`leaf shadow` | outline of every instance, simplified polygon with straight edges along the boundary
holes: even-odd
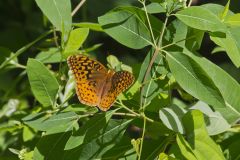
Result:
[[[100,130],[99,130],[93,135],[90,133],[89,132],[85,134],[84,142],[80,145],[70,150],[67,150],[65,155],[64,158],[67,159],[85,159],[89,160],[97,158],[101,158],[102,154],[103,154],[110,149],[114,147],[114,143],[115,144],[119,142],[119,139],[118,139],[125,130],[125,128],[121,128],[120,126],[115,126],[114,128],[118,127],[117,128],[117,132],[116,130],[113,135],[111,132],[112,128],[111,120],[106,123],[102,125],[104,127]],[[123,119],[121,123],[125,122],[123,121]]]

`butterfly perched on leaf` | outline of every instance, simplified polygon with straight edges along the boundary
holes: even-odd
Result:
[[[130,72],[126,71],[120,71],[116,72],[113,70],[109,70],[103,65],[99,62],[81,54],[77,55],[73,55],[67,58],[67,62],[70,69],[73,73],[76,83],[76,91],[79,101],[84,104],[91,106],[96,106],[103,111],[107,111],[115,101],[118,95],[128,88],[133,84],[134,80],[134,76]]]

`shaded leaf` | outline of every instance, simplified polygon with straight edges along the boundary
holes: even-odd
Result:
[[[70,135],[70,132],[64,132],[66,133],[62,133],[47,135],[43,136],[38,142],[35,148],[34,149],[33,159],[40,160],[47,160],[45,159],[52,160],[63,160],[64,150],[64,146],[66,142]]]
[[[84,143],[76,148],[72,149],[73,150],[68,150],[64,156],[64,159],[76,159],[74,160],[81,159],[92,159],[101,158],[103,154],[107,152],[109,150],[114,147],[114,145],[120,141],[127,126],[131,120],[126,120],[128,121],[122,120],[109,120],[109,121],[105,127],[98,131],[98,132],[95,136],[91,138],[85,143]]]
[[[112,110],[114,111],[105,112],[107,113],[98,114],[93,117],[89,120],[87,121],[85,125],[75,132],[73,134],[69,139],[66,144],[65,149],[65,150],[69,150],[75,148],[84,143],[90,142],[93,137],[94,139],[97,134],[98,136],[99,131],[105,127],[112,115],[116,110]]]

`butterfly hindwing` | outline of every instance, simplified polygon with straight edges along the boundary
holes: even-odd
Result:
[[[107,69],[100,63],[94,60],[90,59],[86,56],[82,55],[73,55],[68,58],[68,64],[73,74],[76,81],[76,92],[78,96],[79,101],[84,104],[86,104],[90,106],[95,106],[99,104],[100,98],[99,88],[103,85],[107,73]]]
[[[116,99],[118,95],[128,88],[130,87],[130,86],[134,81],[134,77],[130,72],[126,71],[118,71],[120,72],[116,72],[112,77],[111,82],[111,86],[109,90],[105,93],[103,93],[103,95],[101,99],[100,103],[98,107],[102,110],[105,111],[109,109]]]

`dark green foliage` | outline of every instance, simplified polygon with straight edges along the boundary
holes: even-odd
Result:
[[[42,0],[23,1],[0,3],[0,9],[10,17],[0,15],[2,21],[0,43],[0,159],[52,160],[113,159],[142,159],[146,160],[159,159],[196,159],[201,160],[214,159],[239,159],[240,135],[239,123],[240,117],[240,86],[239,82],[240,52],[240,18],[239,13],[234,13],[230,9],[234,2],[229,1],[225,6],[211,3],[196,6],[192,6],[183,0],[179,0],[99,1],[89,0],[85,1],[55,0],[50,0],[46,2]],[[132,72],[135,77],[135,83],[125,92],[119,95],[116,101],[108,111],[102,112],[96,108],[81,104],[75,95],[75,81],[66,63],[67,57],[76,53],[81,53],[97,59],[110,69],[118,71],[125,70]],[[212,48],[207,45],[210,40]],[[10,14],[6,7],[12,10]],[[76,9],[79,4],[84,5]]]

